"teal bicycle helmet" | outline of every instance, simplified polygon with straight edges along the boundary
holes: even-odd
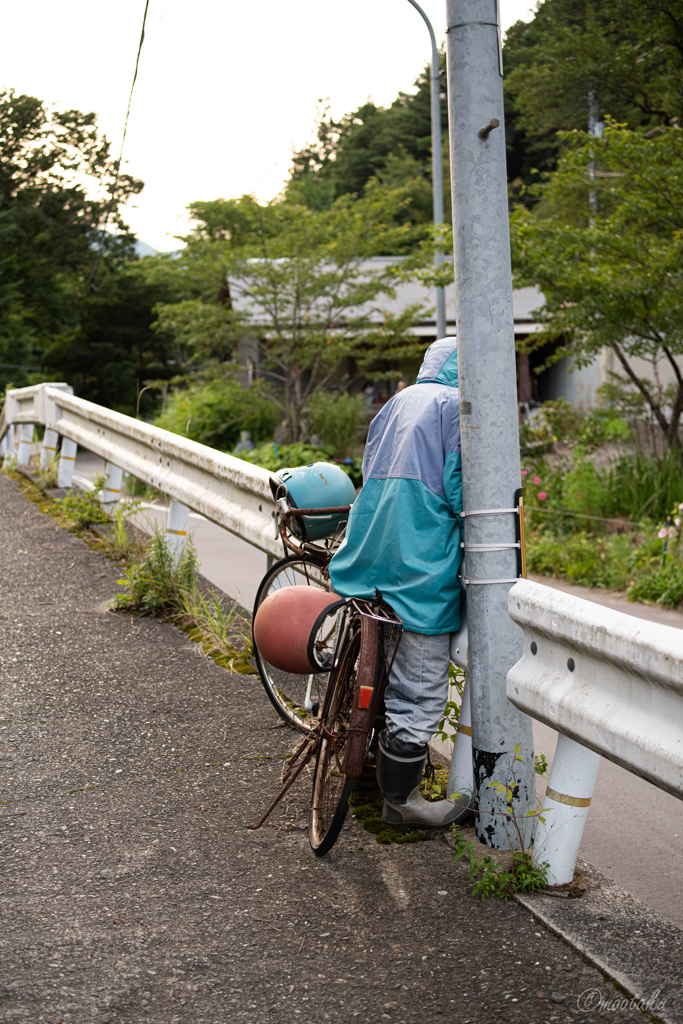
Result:
[[[291,508],[329,508],[352,504],[355,499],[355,488],[348,475],[337,465],[324,462],[319,462],[307,466],[284,469],[271,476],[270,483],[275,500],[284,497]],[[332,536],[348,516],[343,514],[326,517],[293,517],[290,521],[292,533],[303,541],[312,541]]]

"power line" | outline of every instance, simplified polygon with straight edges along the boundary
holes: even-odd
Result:
[[[107,208],[101,234],[100,243],[90,275],[86,289],[86,294],[94,285],[94,281],[105,245],[108,221],[114,206],[122,161],[123,152],[127,131],[133,94],[138,74],[140,57],[145,37],[145,30],[149,4],[149,0],[145,0],[145,5],[142,25],[136,59],[133,79],[129,95],[119,156],[115,164],[115,177],[114,182],[110,189],[111,199]]]

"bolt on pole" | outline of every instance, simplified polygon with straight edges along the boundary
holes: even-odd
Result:
[[[456,309],[462,441],[463,507],[466,513],[512,509],[516,505],[515,492],[521,485],[509,231],[500,27],[496,0],[447,0],[447,55]],[[505,850],[519,845],[513,823],[502,811],[512,811],[526,828],[525,846],[531,844],[533,818],[524,817],[535,805],[532,720],[507,701],[505,675],[522,654],[522,632],[507,614],[507,593],[518,574],[515,516],[508,512],[464,517],[465,575],[469,580],[467,599],[475,806],[477,837],[488,845]],[[512,764],[518,743],[523,763],[515,763],[512,803],[507,807],[488,784],[493,781],[513,785]]]
[[[432,146],[433,221],[436,228],[444,224],[444,213],[441,124],[439,56],[434,30],[430,20],[416,0],[407,0],[421,15],[429,31],[432,51],[430,82]],[[436,286],[436,339],[444,338],[447,334],[445,291],[443,286]],[[435,270],[444,260],[443,250],[437,245],[434,257]]]

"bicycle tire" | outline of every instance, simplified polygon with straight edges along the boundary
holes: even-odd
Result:
[[[315,765],[309,828],[309,842],[314,853],[318,856],[323,856],[331,849],[338,837],[348,812],[350,798],[359,779],[344,775],[342,768],[346,739],[349,733],[359,667],[363,623],[362,619],[350,627],[330,683],[331,689],[323,709],[325,732],[321,738]]]
[[[283,672],[270,664],[260,651],[254,639],[253,645],[257,669],[267,695],[280,718],[289,725],[304,733],[312,731],[317,721],[317,716],[313,713],[315,706],[322,707],[328,681],[328,673],[304,675]],[[311,559],[298,556],[288,556],[273,564],[262,579],[255,601],[253,613],[254,619],[260,605],[268,595],[283,586],[305,583],[327,589],[331,589],[325,566]]]

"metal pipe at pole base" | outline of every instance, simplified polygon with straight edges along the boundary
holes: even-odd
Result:
[[[448,781],[447,797],[451,798],[456,793],[469,796],[473,802],[474,784],[472,752],[471,706],[469,681],[465,679],[462,701],[457,732],[455,736]]]
[[[530,844],[532,819],[525,816],[535,805],[532,720],[507,701],[506,673],[522,654],[522,632],[507,613],[507,591],[518,576],[514,496],[521,483],[503,99],[497,0],[447,0],[447,56],[453,214],[454,260],[460,403],[465,555],[468,583],[469,681],[471,690],[476,829],[479,840],[495,848],[508,849],[518,845],[517,833],[491,783],[500,783],[513,787],[512,813],[526,830],[525,845]],[[495,515],[471,514],[498,509]],[[521,760],[515,760],[517,744]]]
[[[101,494],[101,503],[104,510],[108,515],[113,515],[120,499],[122,485],[123,473],[122,469],[110,463],[106,463],[106,477]]]
[[[538,864],[547,863],[547,884],[552,885],[566,884],[573,880],[576,860],[593,793],[600,761],[600,755],[560,733],[542,809],[543,822],[538,817],[533,852],[534,861]]]
[[[51,462],[56,456],[58,440],[58,432],[52,429],[46,427],[44,434],[40,457],[40,470],[46,470]]]
[[[77,446],[76,442],[62,436],[60,458],[58,466],[58,475],[57,484],[58,488],[67,488],[71,487],[74,470],[77,451]]]
[[[187,529],[190,511],[188,507],[172,498],[167,515],[166,537],[168,548],[172,555],[174,564],[178,564],[187,539]]]

